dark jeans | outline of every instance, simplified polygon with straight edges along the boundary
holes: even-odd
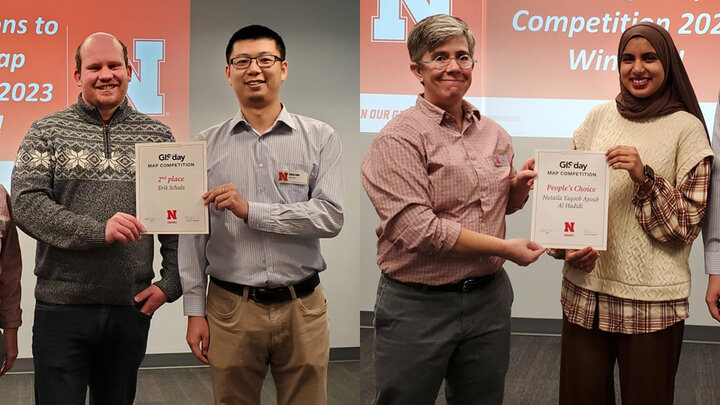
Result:
[[[510,340],[510,311],[513,298],[512,288],[506,272],[501,269],[490,283],[471,292],[430,292],[399,284],[383,276],[379,283],[375,311],[375,363],[377,391],[374,405],[433,405],[444,379],[446,400],[448,405],[502,404],[505,376],[508,369]]]
[[[138,369],[145,353],[150,321],[150,317],[141,313],[133,306],[89,305],[58,305],[36,301],[32,344],[35,372],[35,405],[61,404],[66,405],[84,405],[88,386],[90,387],[90,405],[131,405],[135,395]]]

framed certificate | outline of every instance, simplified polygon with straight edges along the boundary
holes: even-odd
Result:
[[[176,142],[174,143],[139,143],[135,145],[136,151],[136,216],[146,229],[146,233],[155,234],[207,234],[209,230],[208,210],[201,197],[207,190],[206,153],[206,142]]]
[[[536,150],[535,170],[538,174],[535,180],[532,216],[531,239],[547,248],[559,248],[580,249],[590,245],[596,250],[607,250],[607,241],[609,169],[604,152],[596,152],[572,150]]]

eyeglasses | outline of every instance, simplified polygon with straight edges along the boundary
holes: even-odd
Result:
[[[243,70],[249,68],[253,60],[255,60],[259,68],[269,68],[273,66],[276,61],[283,61],[284,59],[277,56],[271,55],[262,55],[257,57],[247,57],[243,56],[237,57],[230,59],[229,64],[235,68],[239,70]]]
[[[420,61],[420,62],[428,65],[434,69],[439,70],[445,70],[449,65],[451,60],[455,60],[458,66],[463,69],[467,69],[473,66],[477,61],[470,56],[466,54],[458,57],[454,57],[450,58],[445,56],[439,55],[431,60],[427,61]]]

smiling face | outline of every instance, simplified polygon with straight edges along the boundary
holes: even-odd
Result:
[[[665,75],[664,68],[657,54],[655,49],[648,40],[642,37],[635,37],[628,41],[623,52],[620,67],[620,76],[622,85],[634,96],[638,98],[645,98],[654,94],[662,85]]]
[[[97,108],[103,119],[109,119],[115,110],[124,100],[126,95],[131,73],[130,67],[125,63],[121,46],[115,38],[108,34],[95,34],[87,38],[81,47],[80,52],[82,62],[80,71],[75,71],[74,75],[77,85],[81,88],[83,101]]]
[[[438,58],[452,58],[446,68],[441,70],[434,68],[427,63],[411,63],[411,71],[424,86],[425,92],[424,98],[433,104],[448,111],[454,110],[462,104],[462,99],[472,83],[472,71],[474,66],[464,69],[458,65],[457,59],[463,56],[471,54],[468,45],[467,39],[461,34],[450,38],[431,51],[425,52],[421,61],[429,61]]]
[[[228,82],[234,89],[240,105],[248,107],[261,108],[279,103],[279,94],[280,86],[287,76],[287,61],[277,61],[270,68],[261,68],[257,65],[257,61],[253,60],[247,69],[238,69],[230,65],[226,65],[226,78]],[[234,43],[230,59],[241,56],[254,58],[263,55],[270,55],[280,57],[280,53],[274,40],[266,38],[243,40]]]

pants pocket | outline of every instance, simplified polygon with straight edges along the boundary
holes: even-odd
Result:
[[[309,295],[297,299],[297,304],[306,315],[320,315],[326,313],[327,309],[327,302],[323,292],[322,288],[319,284],[314,291]]]
[[[222,288],[211,282],[208,288],[207,313],[219,319],[230,319],[236,312],[238,307],[242,301],[242,297],[236,294],[230,292]]]

